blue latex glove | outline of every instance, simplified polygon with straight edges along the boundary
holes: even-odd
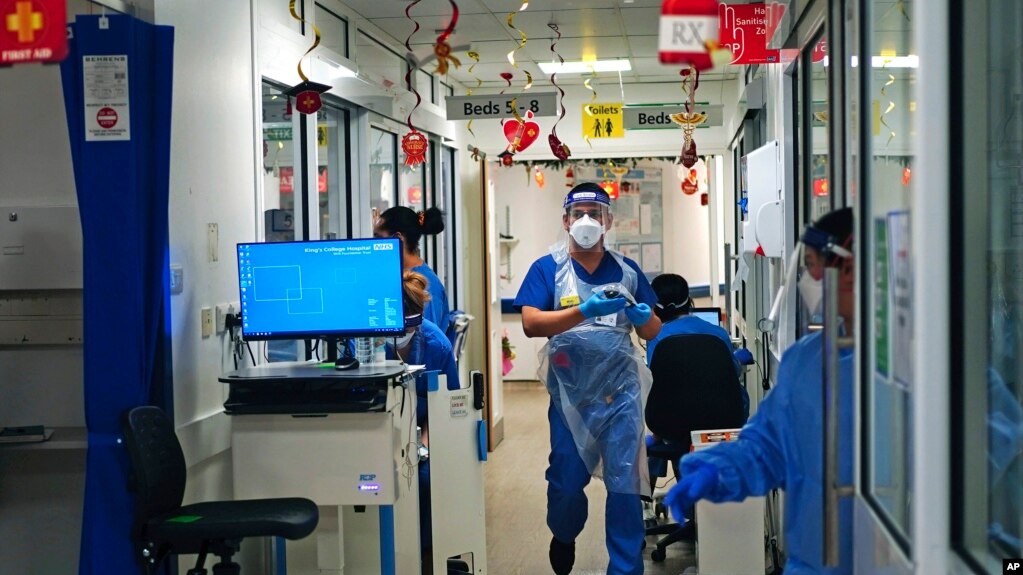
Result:
[[[751,352],[747,348],[743,348],[733,352],[734,358],[738,361],[740,365],[752,365],[755,363],[754,358]]]
[[[608,315],[616,313],[626,307],[627,302],[625,298],[619,297],[608,299],[602,293],[598,292],[593,294],[590,298],[581,304],[579,308],[586,318],[590,318]]]
[[[718,470],[713,464],[704,463],[693,471],[683,476],[677,485],[673,487],[665,497],[664,502],[677,522],[681,523],[697,501],[705,498],[716,489],[718,482]]]
[[[625,308],[625,313],[629,320],[633,325],[638,327],[643,325],[649,321],[652,315],[652,310],[646,303],[638,303],[637,305],[631,306]]]

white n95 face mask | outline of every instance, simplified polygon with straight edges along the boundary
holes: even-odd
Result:
[[[395,347],[399,349],[403,348],[408,345],[411,340],[415,334],[415,330],[410,332],[406,332],[402,337],[395,339]]]
[[[804,272],[799,279],[797,284],[799,294],[811,317],[811,321],[819,321],[822,314],[823,287],[822,280],[814,279],[810,273]]]
[[[603,227],[600,223],[586,215],[572,223],[569,232],[571,236],[580,247],[587,249],[592,247],[597,244],[603,234]]]

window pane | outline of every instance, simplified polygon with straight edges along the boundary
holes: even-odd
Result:
[[[360,75],[364,74],[370,79],[388,88],[395,86],[404,87],[404,59],[368,36],[363,32],[359,30],[356,47],[357,53],[356,57],[358,64]]]
[[[319,166],[317,184],[320,221],[320,239],[348,237],[349,231],[347,227],[346,208],[348,185],[346,178],[346,163],[349,159],[346,139],[348,132],[348,111],[328,107],[321,110],[317,130],[317,137],[319,145],[317,157]]]
[[[869,309],[862,316],[870,322],[874,336],[866,340],[871,368],[867,374],[865,407],[868,411],[867,493],[904,541],[911,536],[912,393],[914,385],[912,370],[912,301],[913,271],[908,255],[911,251],[909,239],[912,222],[912,137],[915,132],[914,92],[916,68],[903,67],[905,60],[891,57],[916,55],[913,39],[913,11],[917,4],[872,0],[869,5],[871,16],[863,60],[871,59],[869,65],[860,64],[861,79],[868,83],[869,100],[863,104],[873,119],[869,180],[865,183],[869,194],[869,234],[865,240],[874,265],[862,266],[869,282],[864,284],[871,294]]]
[[[433,84],[433,76],[428,73],[421,70],[416,70],[416,88],[418,91],[424,102],[436,103],[436,99]]]
[[[294,202],[295,190],[293,161],[294,157],[291,114],[287,98],[282,90],[264,82],[262,89],[263,141],[263,157],[262,167],[264,202],[264,236],[262,240],[267,242],[295,241],[294,219]],[[265,342],[263,348],[264,358],[268,361],[294,361],[300,358],[301,342],[297,340],[274,340]]]
[[[348,48],[348,21],[317,2],[315,8],[315,22],[321,33],[321,41],[320,46],[347,58],[349,57]]]
[[[966,169],[963,174],[980,176],[976,187],[987,192],[987,210],[983,220],[986,246],[986,275],[983,282],[987,334],[985,356],[964,376],[964,403],[973,403],[973,408],[963,408],[965,429],[984,430],[965,446],[963,465],[966,515],[963,545],[989,573],[1002,573],[1002,559],[1023,555],[1023,509],[1023,481],[1021,455],[1023,448],[1023,329],[1023,166],[1023,106],[1021,100],[1023,77],[1017,48],[1023,29],[1023,6],[1016,0],[992,0],[964,5],[963,9],[971,11],[964,44],[969,63],[979,67],[983,84],[978,102],[966,101],[965,138],[976,148],[983,148],[984,169]],[[966,187],[964,201],[969,203],[976,188]],[[969,32],[983,26],[979,34]]]
[[[371,126],[370,131],[370,184],[371,206],[374,211],[372,221],[375,221],[378,214],[395,205],[397,164],[396,157],[397,135]]]

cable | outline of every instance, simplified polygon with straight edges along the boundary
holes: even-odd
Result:
[[[250,342],[246,341],[245,340],[245,345],[248,350],[248,352],[252,362],[252,365],[254,366],[256,365],[256,361],[253,352],[251,348]]]

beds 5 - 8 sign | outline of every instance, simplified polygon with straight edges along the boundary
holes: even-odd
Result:
[[[59,62],[67,56],[66,0],[0,0],[0,65],[8,65],[35,62]]]

